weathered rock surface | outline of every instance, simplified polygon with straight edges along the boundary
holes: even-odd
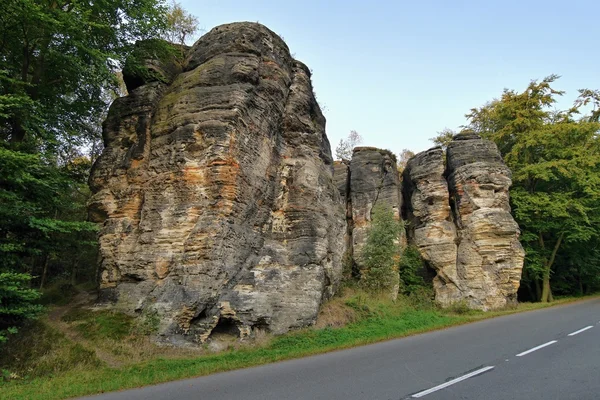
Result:
[[[330,146],[325,133],[325,120],[313,94],[308,67],[292,58],[286,45],[279,36],[258,23],[237,23],[216,27],[194,44],[180,73],[168,82],[144,82],[113,104],[103,130],[105,150],[93,168],[90,185],[94,193],[89,212],[95,221],[104,222],[100,235],[102,297],[128,313],[158,312],[160,319],[159,337],[170,342],[206,340],[212,332],[230,331],[245,337],[256,327],[278,333],[313,323],[323,300],[332,295],[341,277],[345,212],[332,177],[333,169]]]
[[[410,160],[404,173],[405,213],[410,222],[409,238],[420,250],[424,258],[437,273],[433,283],[437,301],[443,305],[464,301],[471,307],[485,310],[496,309],[515,302],[523,265],[524,252],[518,240],[519,228],[510,213],[508,190],[511,184],[511,172],[504,164],[495,144],[472,133],[461,133],[448,145],[445,171],[441,148],[434,148],[419,154]]]
[[[444,176],[444,152],[439,146],[418,154],[409,160],[403,174],[404,212],[407,224],[407,235],[410,242],[417,245],[423,258],[436,272],[434,283],[437,299],[449,297],[445,292],[460,293],[457,283],[458,279],[456,268],[457,247],[456,243],[457,235],[449,200],[448,184]]]
[[[361,267],[361,254],[362,248],[366,242],[368,230],[370,226],[372,209],[378,205],[383,205],[392,209],[396,218],[400,220],[400,214],[402,203],[401,190],[395,155],[389,151],[370,147],[358,147],[354,149],[352,159],[350,163],[349,190],[353,228],[352,233],[352,244],[354,261],[360,271]]]
[[[511,184],[511,173],[504,163],[495,144],[470,133],[457,135],[447,148],[447,174],[456,223],[458,228],[457,273],[466,290],[460,296],[466,298],[471,306],[486,310],[499,308],[516,301],[524,259],[524,251],[518,239],[520,230],[510,213],[509,188]],[[439,301],[445,304],[453,300],[449,294],[445,296],[440,295]]]

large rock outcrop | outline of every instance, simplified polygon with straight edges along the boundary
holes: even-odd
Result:
[[[447,151],[446,167],[444,167],[443,151],[439,148],[434,148],[417,155],[408,162],[403,178],[405,203],[405,215],[409,222],[409,240],[419,248],[423,257],[436,272],[433,283],[437,301],[443,305],[464,301],[471,307],[486,310],[501,308],[515,302],[520,280],[524,257],[524,252],[518,240],[519,228],[510,213],[508,190],[511,184],[511,173],[504,163],[495,144],[469,132],[458,134],[449,145]]]
[[[89,211],[94,221],[103,222],[100,237],[102,297],[128,313],[158,312],[161,321],[158,335],[168,342],[205,341],[213,331],[227,330],[245,337],[256,327],[278,333],[313,323],[323,300],[332,295],[341,277],[345,213],[332,177],[333,167],[330,146],[325,133],[325,120],[313,94],[308,67],[293,59],[283,39],[265,27],[254,23],[234,23],[213,28],[190,49],[180,72],[169,81],[148,79],[132,84],[130,94],[113,102],[103,130],[105,149],[93,168],[90,184],[94,194]]]

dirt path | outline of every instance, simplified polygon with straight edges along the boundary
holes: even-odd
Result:
[[[92,307],[96,298],[96,294],[92,292],[80,291],[67,305],[61,306],[54,306],[48,314],[48,320],[51,325],[62,333],[70,340],[86,348],[95,352],[97,358],[110,367],[117,368],[124,364],[111,353],[102,349],[96,344],[89,340],[83,338],[81,334],[74,329],[72,325],[66,322],[62,319],[66,314],[75,309],[83,309]]]

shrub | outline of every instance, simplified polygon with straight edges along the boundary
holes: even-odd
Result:
[[[417,247],[412,245],[405,248],[400,259],[399,266],[399,272],[403,293],[407,295],[417,292],[423,288],[428,287],[423,277],[425,269],[425,263]]]
[[[399,254],[399,235],[403,227],[401,223],[395,219],[391,208],[382,206],[376,206],[372,212],[372,223],[367,235],[367,239],[362,252],[361,259],[363,267],[361,271],[361,277],[360,284],[367,290],[373,292],[381,292],[393,290],[398,286],[399,279],[397,266],[397,262]]]

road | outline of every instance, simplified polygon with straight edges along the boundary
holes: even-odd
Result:
[[[96,400],[173,400],[177,399],[218,400],[242,399],[247,400],[319,399],[336,400],[398,400],[419,398],[427,400],[447,400],[460,399],[595,400],[600,399],[600,298],[565,305],[496,318],[434,332],[316,356],[125,391],[87,397]]]

